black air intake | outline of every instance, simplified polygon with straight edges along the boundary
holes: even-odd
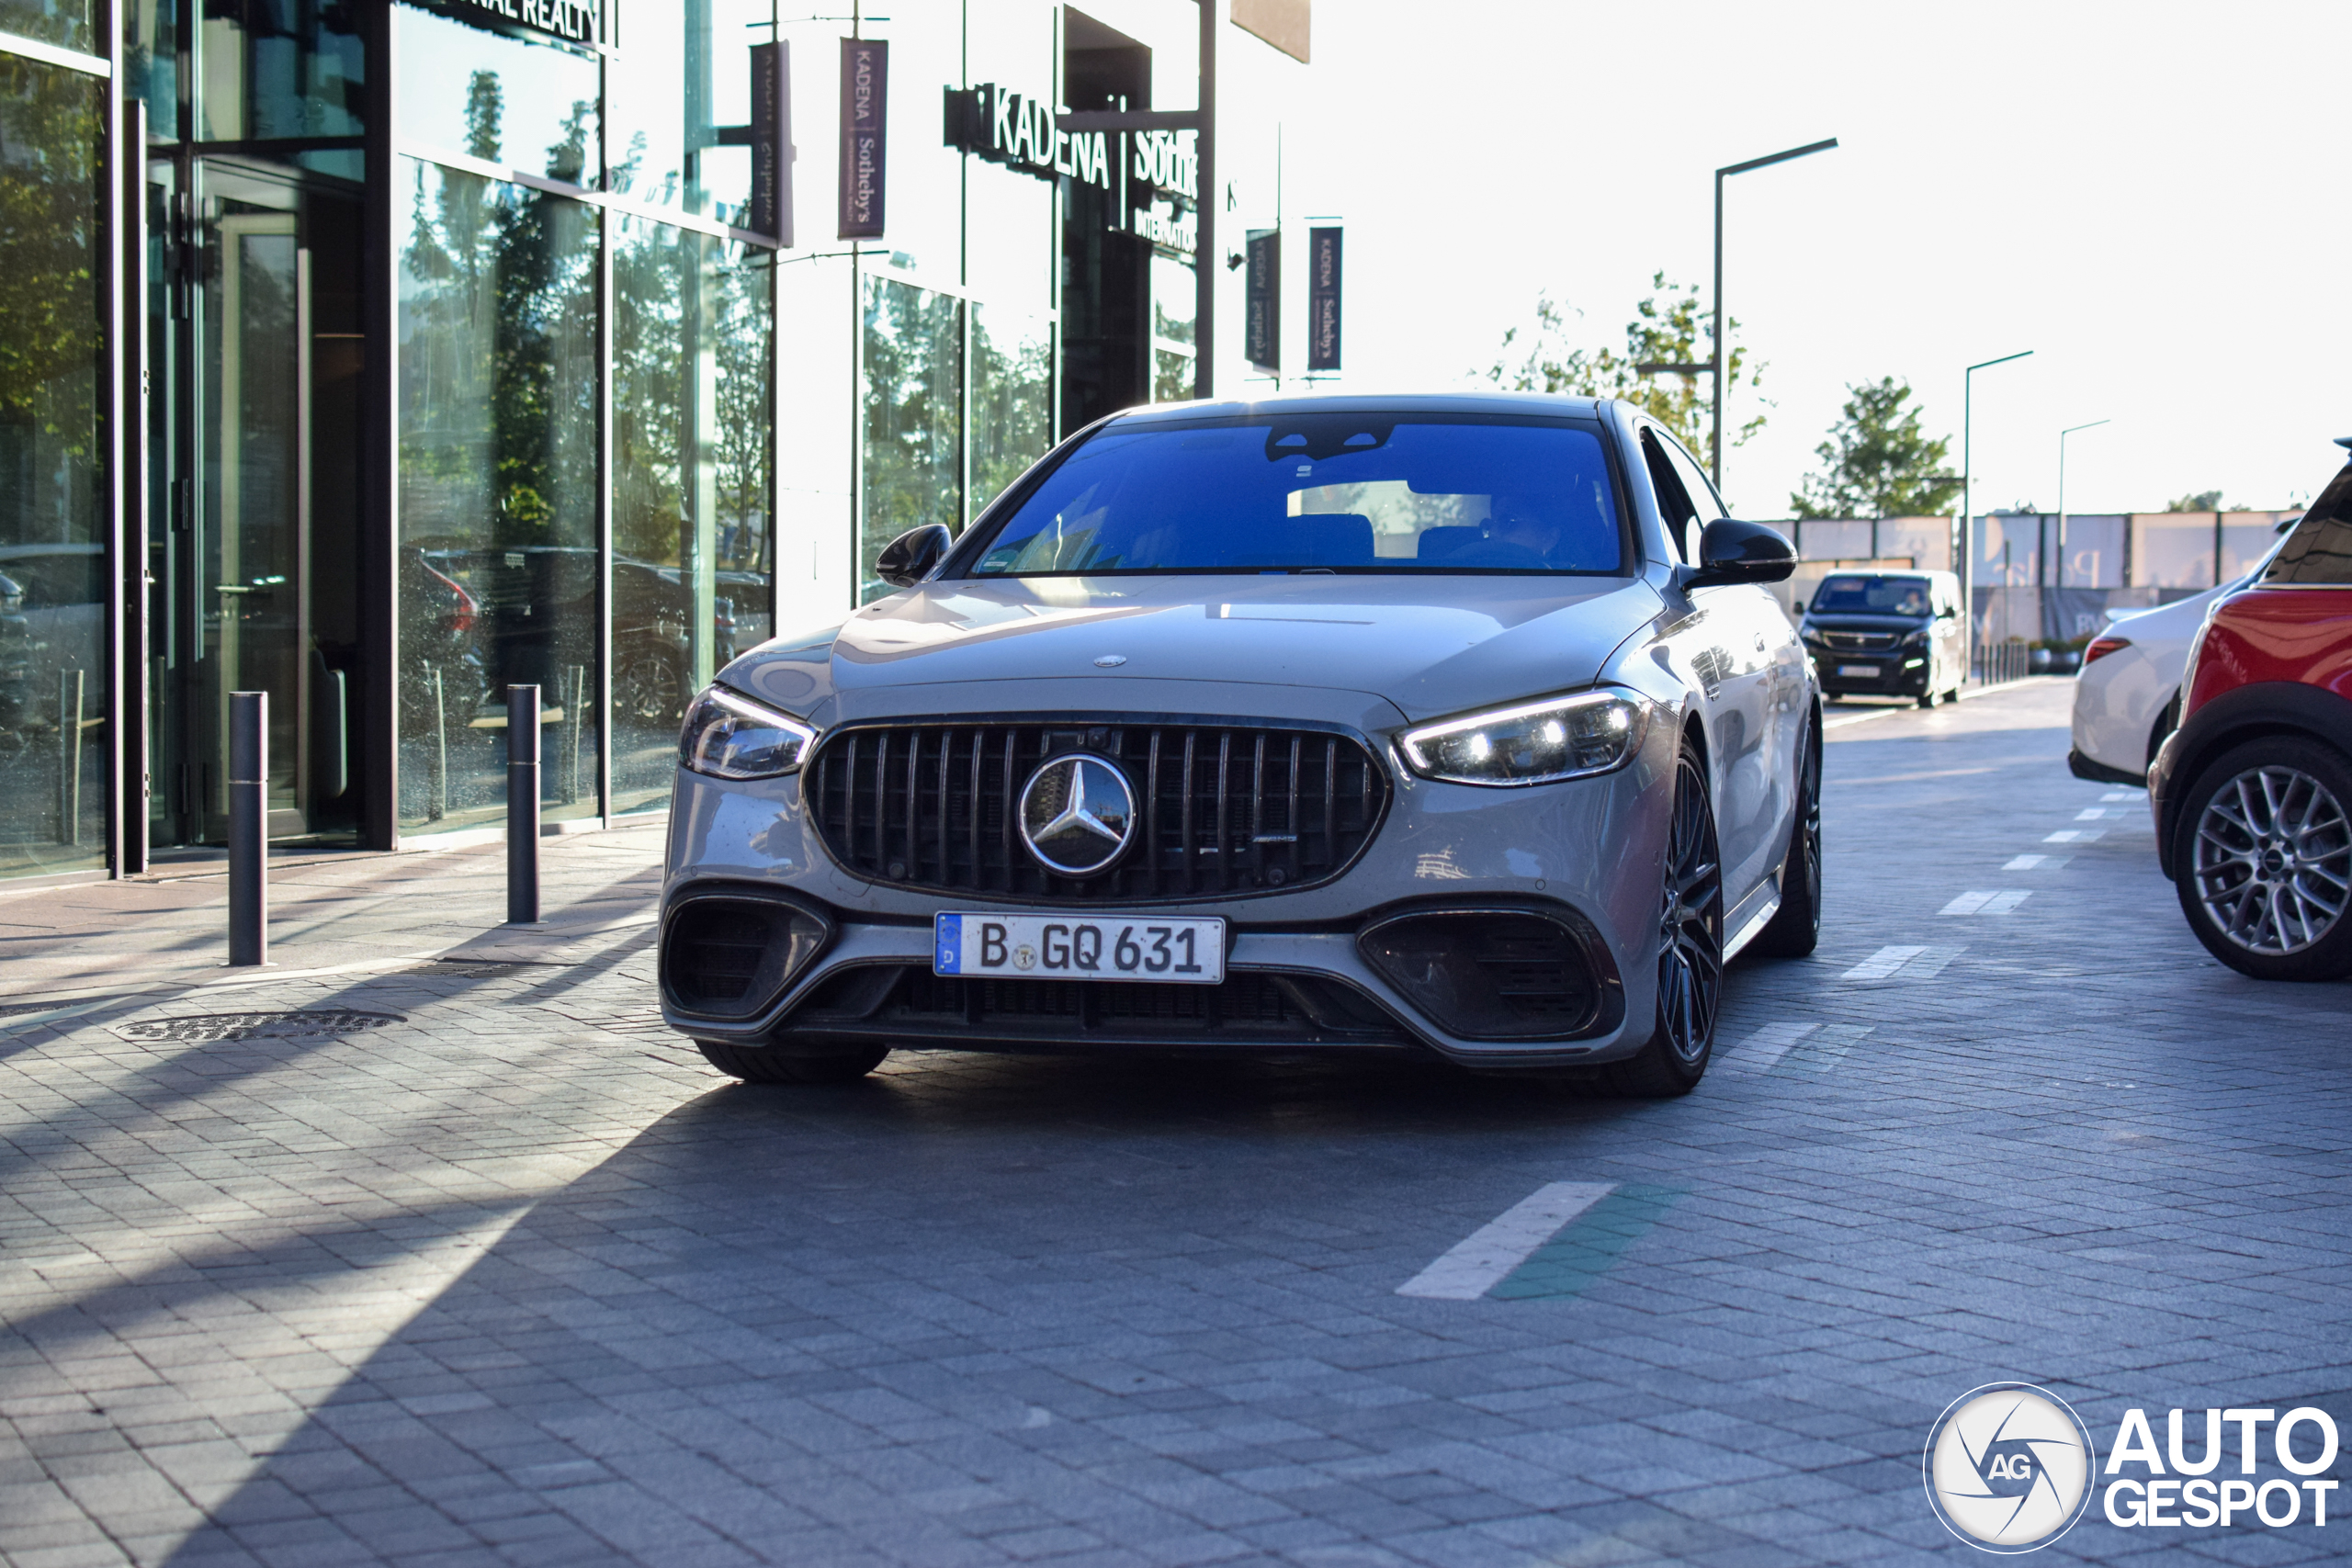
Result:
[[[824,944],[829,927],[815,916],[783,902],[712,893],[685,895],[673,907],[662,933],[660,958],[661,982],[669,999],[681,1010],[723,1020],[749,1018],[766,1009]]]
[[[1513,910],[1430,910],[1396,916],[1370,926],[1357,940],[1363,959],[1441,1028],[1464,1039],[1567,1039],[1589,1032],[1602,1014],[1603,989],[1577,932],[1549,915]]]

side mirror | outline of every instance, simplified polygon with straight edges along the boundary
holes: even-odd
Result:
[[[1806,601],[1801,598],[1796,598],[1792,601],[1792,614],[1801,616],[1806,612]]]
[[[1701,538],[1698,568],[1683,579],[1685,589],[1741,583],[1767,583],[1788,580],[1797,564],[1797,554],[1788,539],[1764,525],[1721,518],[1705,525]]]
[[[880,579],[896,587],[908,587],[931,575],[953,545],[953,536],[944,525],[932,523],[905,532],[887,544],[876,557],[876,570]]]

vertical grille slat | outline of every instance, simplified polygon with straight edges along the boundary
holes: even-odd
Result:
[[[1218,886],[1222,891],[1231,888],[1232,861],[1229,840],[1229,802],[1232,735],[1228,731],[1219,734],[1216,786],[1216,854],[1218,868]]]
[[[1327,867],[1338,864],[1336,829],[1337,812],[1336,800],[1338,761],[1338,746],[1335,740],[1327,740],[1324,757],[1322,815],[1322,863]]]
[[[1346,871],[1368,842],[1387,804],[1387,780],[1365,745],[1351,737],[1281,727],[1057,719],[1051,723],[871,724],[827,736],[810,764],[813,822],[831,854],[851,874],[876,883],[1051,903],[1082,903],[1288,891]],[[1137,791],[1135,845],[1118,863],[1102,874],[1078,880],[1047,874],[1028,852],[1018,833],[1019,795],[1037,765],[1077,747],[1119,764]]]
[[[1162,857],[1159,805],[1161,734],[1155,728],[1149,735],[1146,785],[1145,837],[1142,849],[1146,858],[1148,892],[1156,895],[1160,891]]]
[[[981,888],[989,885],[982,857],[982,782],[984,768],[985,731],[975,729],[971,737],[971,781],[966,806],[967,815],[971,886]]]

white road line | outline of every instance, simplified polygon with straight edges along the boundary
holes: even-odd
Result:
[[[2030,897],[2030,890],[1971,890],[1955,897],[1939,912],[1943,916],[1957,916],[1981,914],[1995,915],[2010,913]]]
[[[1768,1071],[1792,1044],[1819,1027],[1815,1023],[1789,1021],[1767,1024],[1744,1038],[1728,1051],[1728,1065],[1734,1070],[1759,1073]]]
[[[2076,814],[2075,820],[2082,821],[2101,820],[2109,814],[2104,807],[2091,807],[2080,809]]]
[[[1445,1300],[1476,1300],[1507,1277],[1558,1231],[1615,1189],[1613,1183],[1555,1182],[1544,1187],[1461,1242],[1395,1292],[1400,1295]]]
[[[1858,1041],[1873,1032],[1873,1026],[1839,1023],[1826,1026],[1808,1043],[1805,1050],[1788,1066],[1809,1072],[1826,1072],[1836,1066]]]
[[[2057,871],[2069,863],[2071,857],[2048,855],[2040,853],[2027,853],[2015,856],[2002,866],[2003,870],[2041,870]]]
[[[2097,841],[2104,836],[2104,829],[2063,829],[2047,834],[2043,842],[2053,843],[2070,843]]]
[[[2137,801],[2144,803],[2146,797],[2143,793],[2125,791],[2106,793],[2100,797],[2102,802],[2110,803]]]
[[[1922,980],[1935,977],[1965,950],[1963,945],[1930,946],[1924,949],[1918,956],[1904,967],[1899,977],[1905,980]]]
[[[1890,977],[1912,959],[1927,950],[1922,945],[1885,946],[1838,977],[1848,980],[1873,980]]]

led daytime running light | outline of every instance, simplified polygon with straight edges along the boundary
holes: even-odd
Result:
[[[1413,772],[1432,779],[1480,785],[1516,786],[1596,775],[1620,767],[1637,751],[1646,725],[1647,703],[1630,692],[1604,689],[1521,705],[1409,730],[1398,739],[1400,754]]]

